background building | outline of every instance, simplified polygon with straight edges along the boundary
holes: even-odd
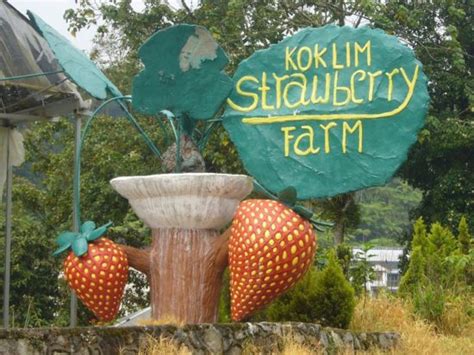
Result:
[[[367,252],[365,256],[367,260],[372,266],[376,274],[375,280],[367,282],[366,285],[367,290],[371,295],[375,295],[381,289],[386,289],[392,292],[397,292],[401,274],[400,276],[399,262],[403,252],[403,247],[374,247]],[[360,248],[353,248],[353,258],[364,257],[364,250]]]

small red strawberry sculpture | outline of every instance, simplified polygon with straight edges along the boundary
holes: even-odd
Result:
[[[118,312],[128,276],[128,263],[126,255],[120,247],[109,239],[102,237],[110,223],[96,229],[93,222],[89,221],[82,224],[80,233],[64,232],[58,237],[57,241],[60,246],[53,255],[56,255],[71,248],[72,250],[64,261],[64,273],[69,286],[74,290],[80,300],[102,321],[112,321]]]
[[[269,303],[296,283],[305,273],[312,263],[316,248],[316,238],[311,223],[280,202],[269,200],[260,199],[258,200],[247,200],[240,203],[232,224],[229,245],[229,262],[231,281],[231,309],[232,319],[236,321],[242,320],[258,309]]]

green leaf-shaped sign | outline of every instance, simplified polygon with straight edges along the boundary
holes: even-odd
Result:
[[[97,67],[83,52],[75,47],[64,37],[34,13],[28,11],[28,15],[35,29],[45,38],[68,77],[72,79],[75,83],[94,97],[102,100],[106,99],[109,93],[115,96],[123,96],[118,89]]]
[[[428,105],[427,81],[420,63],[409,48],[382,31],[368,28],[339,27],[331,25],[320,28],[307,28],[265,50],[259,51],[240,64],[234,77],[235,86],[229,98],[224,117],[224,124],[237,148],[246,168],[265,188],[274,193],[284,190],[291,185],[295,188],[299,199],[325,197],[385,183],[405,159],[409,148],[415,141],[419,130],[423,125]]]
[[[177,25],[157,32],[147,40],[139,50],[139,55],[146,68],[136,76],[133,83],[133,104],[136,110],[148,114],[156,114],[163,110],[168,110],[179,116],[185,114],[194,119],[211,119],[224,102],[232,88],[232,81],[222,70],[228,62],[227,56],[208,31],[201,26],[187,25]]]

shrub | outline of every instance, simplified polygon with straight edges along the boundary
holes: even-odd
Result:
[[[422,218],[415,223],[412,245],[412,250],[407,271],[400,281],[399,294],[410,301],[413,306],[414,313],[433,324],[437,330],[449,333],[459,333],[464,325],[472,323],[473,313],[471,305],[474,297],[470,274],[474,264],[474,255],[470,246],[470,238],[465,219],[461,220],[459,227],[459,234],[456,239],[450,230],[437,223],[432,224],[428,234]]]
[[[259,312],[252,317],[252,321],[271,321],[275,322],[288,321],[313,322],[316,316],[312,306],[316,281],[317,272],[316,268],[312,267],[308,271],[304,277],[294,287],[271,303],[267,308]]]
[[[344,328],[348,327],[352,318],[355,306],[355,301],[354,290],[348,281],[344,276],[342,269],[336,260],[335,254],[331,251],[328,255],[328,264],[322,271],[318,273],[315,282],[315,287],[312,302],[312,308],[317,320],[323,325]]]
[[[223,275],[222,286],[219,302],[218,315],[218,323],[227,323],[231,322],[230,299],[230,273],[227,267]]]
[[[293,288],[273,302],[269,307],[252,317],[252,321],[272,321],[276,322],[285,321],[317,322],[325,326],[329,326],[343,328],[347,328],[351,320],[355,305],[354,291],[347,279],[344,276],[342,269],[337,260],[334,251],[328,252],[328,261],[326,266],[320,271],[313,267],[307,273],[301,281],[296,284]]]
[[[424,279],[425,275],[424,271],[425,265],[425,259],[420,246],[416,246],[413,250],[410,259],[409,266],[406,272],[401,279],[398,291],[400,295],[405,296],[409,296],[414,294],[416,288],[420,286]]]
[[[470,234],[469,235],[468,225],[465,217],[462,217],[459,224],[458,229],[458,240],[460,244],[460,249],[462,253],[462,254],[466,255],[470,253],[472,242],[472,238]]]
[[[412,295],[412,300],[415,313],[424,319],[434,324],[439,325],[441,322],[442,317],[445,311],[446,299],[446,294],[442,288],[432,283],[427,283],[427,284],[417,288]]]

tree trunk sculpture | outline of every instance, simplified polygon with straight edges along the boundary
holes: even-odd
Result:
[[[143,250],[121,244],[128,257],[129,265],[147,275],[151,291],[152,319],[172,318],[187,323],[216,322],[219,296],[222,285],[222,275],[227,264],[229,230],[220,235],[219,230],[226,226],[231,220],[240,200],[252,191],[252,178],[241,175],[194,173],[192,174],[168,174],[143,177],[129,177],[113,179],[110,184],[122,195],[128,198],[137,215],[152,229],[152,246]]]

